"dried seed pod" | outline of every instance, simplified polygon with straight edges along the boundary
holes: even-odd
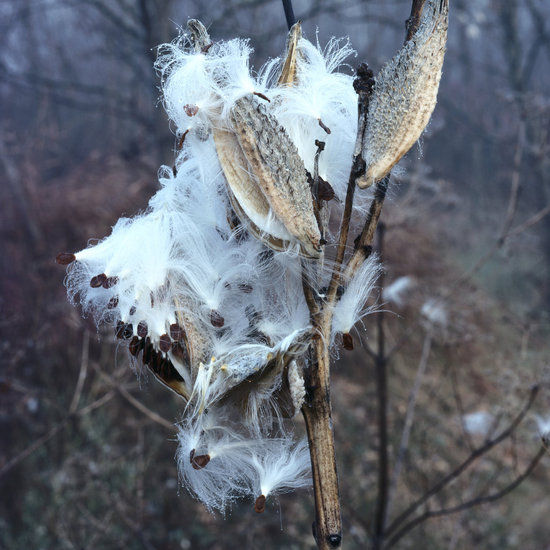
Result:
[[[298,21],[291,28],[288,35],[285,49],[286,53],[285,58],[278,81],[278,86],[292,85],[296,82],[297,76],[297,63],[300,55],[298,45],[302,35],[301,25]]]
[[[370,100],[363,154],[366,165],[366,172],[357,182],[360,188],[366,188],[386,176],[392,168],[409,150],[418,139],[428,123],[435,107],[446,45],[448,21],[448,0],[428,0],[424,8],[419,28],[413,36],[390,62],[385,65],[377,76],[372,96]]]
[[[190,394],[183,378],[170,360],[162,358],[161,354],[156,353],[150,344],[146,344],[144,349],[143,362],[147,365],[149,369],[161,383],[173,391],[185,400],[189,400]]]
[[[289,248],[291,245],[290,241],[274,237],[261,229],[249,219],[240,204],[231,191],[228,188],[228,194],[232,208],[242,224],[245,226],[248,232],[272,250],[281,252]],[[304,256],[308,257],[307,255],[303,254]]]
[[[319,257],[321,250],[321,236],[314,212],[311,191],[307,181],[305,168],[296,148],[285,131],[277,122],[256,100],[249,97],[244,97],[235,102],[230,115],[234,130],[251,172],[273,211],[285,228],[301,245],[305,253],[313,257]]]
[[[189,357],[189,365],[193,374],[196,374],[200,363],[207,363],[211,354],[211,343],[208,337],[208,332],[204,330],[203,325],[193,313],[195,309],[195,305],[188,297],[182,296],[175,300],[175,312],[178,324],[184,332],[183,337],[187,356]]]
[[[246,159],[235,134],[228,130],[215,129],[213,134],[219,161],[227,181],[230,193],[229,194],[232,206],[240,220],[248,230],[251,221],[259,230],[258,238],[268,246],[271,246],[271,237],[278,242],[291,239],[291,237],[284,227],[270,212],[270,205],[251,173]],[[245,214],[244,219],[241,213]]]

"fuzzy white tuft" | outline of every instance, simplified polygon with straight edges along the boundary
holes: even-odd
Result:
[[[343,295],[335,307],[333,317],[333,338],[338,333],[348,334],[354,326],[358,322],[373,309],[366,307],[366,303],[374,287],[380,272],[380,268],[376,257],[372,256],[363,263],[349,283],[346,288]]]

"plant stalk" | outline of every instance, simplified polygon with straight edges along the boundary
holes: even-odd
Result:
[[[340,547],[342,539],[342,527],[337,470],[335,456],[333,426],[331,413],[330,390],[330,356],[327,344],[330,338],[331,315],[324,314],[321,320],[322,324],[316,337],[314,344],[315,362],[310,370],[307,382],[308,388],[308,399],[302,410],[306,425],[311,460],[315,502],[315,520],[313,524],[313,534],[319,550],[327,550]]]

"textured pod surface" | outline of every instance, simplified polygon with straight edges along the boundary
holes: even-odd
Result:
[[[298,21],[292,27],[289,32],[287,39],[286,46],[285,58],[278,81],[278,86],[292,85],[296,82],[299,52],[299,42],[302,37],[301,25]]]
[[[219,161],[222,168],[229,187],[231,203],[237,215],[245,225],[250,226],[243,220],[242,212],[259,231],[257,236],[269,246],[269,236],[273,237],[278,240],[290,240],[290,235],[281,223],[273,217],[268,201],[258,185],[254,177],[250,173],[247,159],[243,153],[236,135],[229,130],[215,129],[213,134]],[[263,238],[262,233],[268,234]]]
[[[366,173],[357,182],[360,188],[367,187],[386,176],[392,168],[409,150],[418,139],[428,123],[436,104],[447,38],[448,18],[448,0],[429,0],[424,8],[419,29],[391,61],[384,66],[377,77],[369,108],[365,141],[364,158],[366,162]]]
[[[306,170],[296,148],[282,127],[255,100],[245,97],[236,102],[231,112],[231,120],[236,134],[251,171],[274,213],[291,235],[300,242],[305,253],[312,257],[319,257],[321,236],[315,216],[310,188],[306,178]]]
[[[178,325],[183,328],[184,332],[183,340],[187,353],[192,375],[195,378],[200,362],[208,362],[211,343],[205,331],[198,320],[193,313],[194,306],[188,298],[183,296],[175,300],[176,312],[176,316],[178,321]],[[185,368],[185,365],[173,358],[173,362],[175,367]]]

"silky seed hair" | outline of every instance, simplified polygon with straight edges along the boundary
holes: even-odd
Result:
[[[107,237],[77,252],[58,254],[57,263],[67,266],[66,284],[70,300],[101,323],[112,326],[117,338],[128,347],[130,357],[181,399],[182,411],[178,427],[177,461],[181,483],[210,510],[225,513],[236,499],[247,498],[259,513],[273,495],[310,485],[309,454],[305,438],[296,437],[287,410],[296,415],[305,400],[304,371],[310,367],[307,352],[312,336],[310,313],[303,295],[302,281],[305,276],[320,301],[332,273],[331,258],[315,261],[323,247],[314,205],[324,200],[327,212],[339,216],[345,191],[344,172],[349,171],[356,121],[356,98],[351,75],[339,71],[343,60],[353,53],[347,41],[332,41],[326,50],[306,41],[294,27],[283,60],[271,60],[256,74],[250,66],[251,47],[247,41],[212,42],[201,23],[190,20],[192,34],[160,47],[156,67],[161,78],[162,98],[179,142],[174,166],[159,169],[159,189],[143,211],[131,218],[120,218]],[[338,331],[348,331],[365,312],[363,308],[377,267],[373,259],[349,282],[334,313]],[[312,194],[311,185],[322,186],[325,199],[333,188],[335,199],[328,201]],[[332,338],[333,349],[341,345],[342,338]],[[308,103],[315,93],[314,112]],[[315,140],[326,142],[322,152]]]

